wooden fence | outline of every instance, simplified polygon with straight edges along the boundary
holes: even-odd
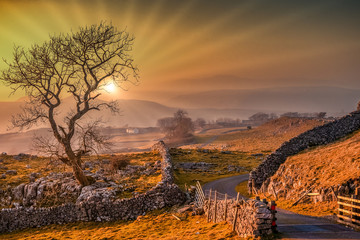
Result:
[[[355,194],[350,197],[341,196],[337,196],[338,202],[338,222],[345,225],[358,229],[360,229],[360,196],[359,194]]]
[[[273,200],[270,205],[265,199],[261,202],[258,198],[254,201],[258,202],[257,207],[246,204],[246,200],[241,197],[239,193],[238,193],[236,198],[210,189],[209,191],[203,192],[200,183],[196,183],[195,201],[196,205],[204,208],[208,222],[212,221],[216,223],[224,221],[228,222],[232,226],[232,230],[236,232],[241,236],[244,236],[244,233],[250,234],[252,227],[258,235],[270,234],[276,232],[276,219],[275,215],[276,211],[275,207],[276,205]],[[258,212],[267,214],[259,215],[259,219],[256,220],[258,226],[254,226],[253,219]],[[262,208],[267,209],[263,211],[257,209]]]

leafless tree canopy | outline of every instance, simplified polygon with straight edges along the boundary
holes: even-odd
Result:
[[[161,131],[165,134],[168,139],[185,139],[193,136],[192,134],[194,130],[194,126],[191,118],[188,117],[186,111],[180,109],[174,113],[174,117],[169,117],[160,119],[157,121],[157,125],[159,126]]]
[[[119,111],[114,101],[110,103],[97,100],[101,94],[101,89],[107,82],[112,81],[121,87],[124,82],[136,82],[138,78],[138,70],[133,64],[133,60],[130,54],[135,39],[125,31],[118,31],[113,25],[102,23],[97,25],[81,28],[76,32],[51,36],[50,40],[40,45],[33,45],[29,50],[19,47],[14,47],[14,58],[12,62],[6,62],[8,66],[7,70],[2,71],[0,78],[6,85],[11,87],[14,92],[20,89],[25,91],[29,99],[28,104],[23,109],[22,113],[13,117],[12,122],[13,126],[21,129],[30,127],[43,120],[50,124],[54,137],[62,147],[66,157],[63,162],[73,167],[75,175],[81,184],[85,185],[89,183],[82,173],[80,159],[82,154],[94,150],[95,146],[107,142],[97,134],[96,127],[97,123],[82,125],[78,123],[89,111],[97,111],[106,108],[114,112]],[[59,107],[64,103],[63,99],[71,95],[75,103],[73,109],[67,114],[66,118],[60,121],[56,117],[59,112]],[[82,135],[82,142],[77,142],[78,149],[74,149],[73,138],[76,133]]]

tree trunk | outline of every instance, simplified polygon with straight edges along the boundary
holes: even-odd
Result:
[[[70,144],[70,140],[66,140],[68,141],[63,141],[63,144],[65,152],[68,157],[69,161],[70,162],[73,169],[73,173],[75,177],[82,186],[87,186],[91,184],[95,181],[94,179],[85,175],[82,168],[81,167],[81,155],[76,155],[72,149]]]
[[[91,184],[88,179],[86,175],[84,173],[81,167],[78,165],[76,161],[73,161],[72,168],[73,168],[73,172],[75,177],[82,186],[86,186]]]

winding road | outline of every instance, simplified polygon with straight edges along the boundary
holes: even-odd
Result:
[[[330,222],[330,221],[322,218],[307,216],[298,214],[282,209],[277,208],[277,221],[278,229],[281,234],[282,239],[356,239],[360,240],[360,233],[352,230],[344,226]],[[248,174],[247,174],[219,179],[208,183],[203,186],[204,191],[212,189],[224,194],[227,194],[233,197],[236,197],[237,193],[234,188],[240,183],[248,180]],[[242,198],[246,198],[243,195]]]

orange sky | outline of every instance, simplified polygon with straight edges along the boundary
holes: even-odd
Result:
[[[340,86],[348,88],[360,88],[359,74],[360,70],[360,18],[359,14],[360,4],[357,0],[340,1],[328,0],[315,0],[294,1],[280,0],[268,1],[250,0],[246,1],[172,0],[145,1],[125,0],[120,1],[110,0],[70,0],[66,1],[46,0],[31,0],[12,1],[0,0],[0,54],[2,58],[11,59],[13,44],[27,46],[47,40],[49,34],[67,32],[80,26],[97,23],[103,20],[110,21],[120,29],[125,28],[136,37],[133,55],[140,70],[140,86],[131,87],[128,92],[118,91],[117,97],[157,100],[160,92],[167,94],[210,90],[215,89],[252,88],[280,86],[306,86],[310,85],[331,86]],[[1,85],[0,92],[0,101],[14,101],[21,95],[9,96],[9,89]],[[6,67],[1,61],[0,68]]]

